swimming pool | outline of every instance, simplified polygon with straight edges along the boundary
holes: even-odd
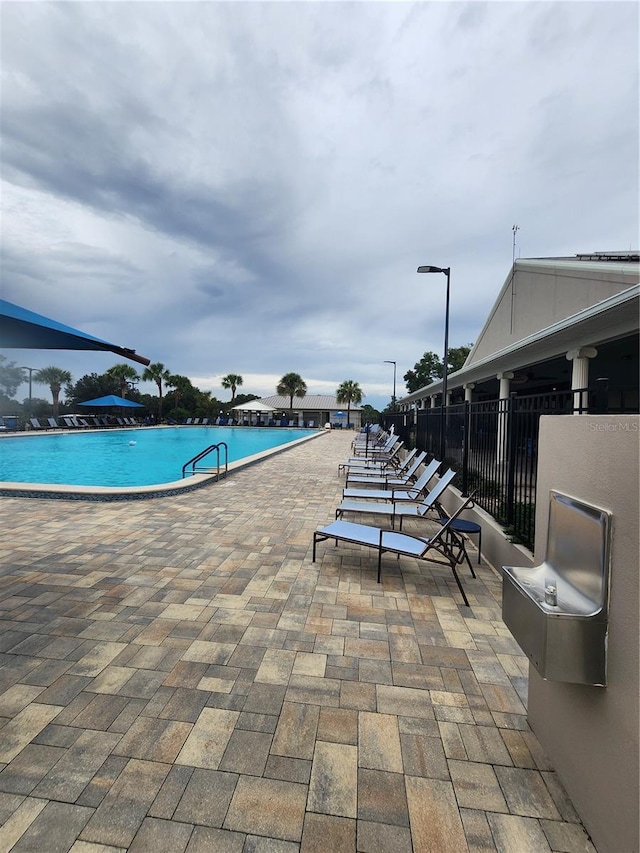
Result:
[[[195,455],[214,443],[225,442],[228,447],[228,459],[230,463],[294,442],[311,434],[308,429],[287,429],[215,427],[148,427],[137,429],[98,430],[83,432],[64,432],[48,435],[10,436],[0,440],[0,482],[7,483],[56,484],[69,486],[108,487],[134,487],[159,485],[181,480],[182,466]],[[203,464],[215,465],[215,452]]]

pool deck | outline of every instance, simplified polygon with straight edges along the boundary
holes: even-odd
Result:
[[[104,503],[1,497],[3,523],[0,556],[0,852],[141,853],[420,853],[594,851],[549,761],[528,726],[525,707],[528,664],[500,618],[501,578],[484,561],[475,580],[460,572],[472,607],[465,608],[448,569],[405,558],[383,557],[383,584],[375,583],[376,554],[357,547],[319,543],[317,564],[311,562],[313,530],[332,520],[344,486],[336,466],[348,456],[352,434],[336,430],[198,490],[148,501]]]

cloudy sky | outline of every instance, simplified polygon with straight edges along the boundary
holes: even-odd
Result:
[[[389,403],[396,360],[398,397],[404,392],[403,374],[428,350],[442,352],[445,276],[417,276],[418,264],[451,265],[451,347],[473,342],[512,265],[512,225],[518,224],[516,256],[535,257],[638,248],[638,5],[619,2],[424,2],[203,2],[2,2],[1,297],[144,354],[226,400],[219,379],[230,371],[244,376],[243,392],[270,395],[284,372],[299,372],[312,393],[332,393],[346,378],[358,381],[372,406]],[[19,365],[63,367],[77,379],[88,372],[102,373],[118,360],[110,354],[0,350]],[[37,387],[33,395],[48,398],[48,389]]]

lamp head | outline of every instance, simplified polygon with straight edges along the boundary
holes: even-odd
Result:
[[[443,273],[447,274],[451,270],[448,268],[441,268],[436,266],[428,265],[423,266],[419,266],[417,270],[418,273]]]

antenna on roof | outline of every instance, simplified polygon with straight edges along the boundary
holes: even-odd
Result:
[[[516,235],[518,230],[520,230],[518,225],[514,224],[512,227],[513,237],[512,261],[513,265],[515,262],[516,240]]]
[[[519,227],[516,223],[512,227],[513,236],[512,257],[511,283],[510,306],[510,334],[514,333],[513,332],[514,304],[514,277],[515,273],[514,269],[515,263],[516,239],[516,235]]]

